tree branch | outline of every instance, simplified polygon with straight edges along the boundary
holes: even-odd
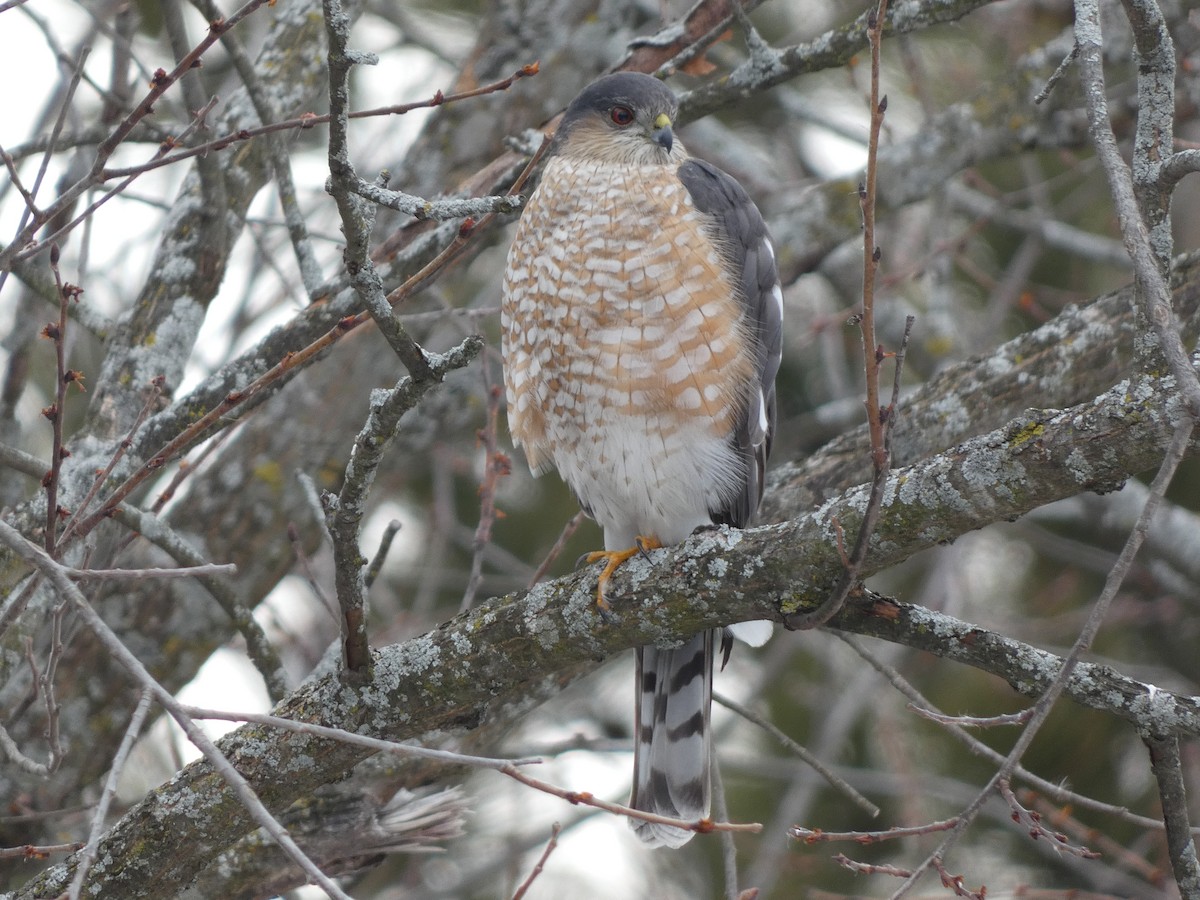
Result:
[[[610,585],[616,621],[601,621],[594,604],[594,568],[483,604],[424,636],[377,651],[372,681],[353,689],[331,675],[303,686],[283,703],[276,714],[394,740],[455,732],[518,714],[612,655],[629,647],[666,641],[731,622],[782,616],[818,604],[843,571],[831,528],[834,519],[856,528],[869,487],[860,486],[793,521],[742,531],[724,529],[694,536],[682,545],[627,562]],[[1013,518],[1054,499],[1087,490],[1106,489],[1160,461],[1183,412],[1168,375],[1134,386],[1124,381],[1093,400],[1065,411],[1030,415],[922,462],[891,473],[865,576],[983,525]],[[159,893],[180,889],[206,861],[200,848],[237,840],[252,824],[207,763],[198,761],[135,807],[107,834],[99,850],[113,865],[92,875],[107,889],[129,897],[147,896],[149,871]],[[1028,696],[1038,696],[1061,670],[1062,658],[954,618],[865,592],[852,598],[830,626],[919,648],[997,675]],[[305,734],[282,734],[247,725],[219,743],[267,807],[277,811],[348,771],[369,752]],[[1147,728],[1200,736],[1200,701],[1154,688],[1100,666],[1081,662],[1064,688],[1070,698]],[[70,877],[70,861],[34,880],[18,898],[50,894]]]

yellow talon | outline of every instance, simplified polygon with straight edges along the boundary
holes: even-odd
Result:
[[[604,560],[606,565],[598,577],[597,598],[597,605],[603,610],[609,610],[610,606],[605,597],[605,585],[620,565],[639,553],[645,553],[650,550],[659,549],[663,546],[656,537],[637,536],[635,540],[635,546],[622,550],[611,551],[607,550],[590,552],[585,557],[586,562],[590,564]]]

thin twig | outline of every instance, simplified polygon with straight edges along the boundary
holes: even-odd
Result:
[[[503,771],[508,768],[542,763],[541,758],[535,757],[508,759],[481,757],[379,739],[341,729],[264,714],[223,711],[190,706],[180,706],[181,710],[188,716],[195,719],[253,723],[297,733],[306,734],[367,748],[377,752],[391,753],[402,756],[436,760],[448,763]]]
[[[1102,802],[1066,789],[1061,784],[1047,781],[1018,765],[1013,774],[1056,801],[1112,816],[1140,828],[1163,829],[1163,822],[1145,816],[1135,815],[1127,809]],[[835,636],[854,650],[860,657],[888,680],[898,692],[908,698],[910,707],[916,710],[936,711],[932,703],[925,697],[893,667],[881,661],[855,638],[835,631]],[[996,765],[1004,764],[1004,756],[972,735],[955,721],[954,717],[946,716],[943,722],[949,734],[958,740],[973,753]]]
[[[154,106],[168,89],[198,64],[204,54],[224,32],[234,27],[269,0],[250,0],[231,16],[210,22],[207,34],[170,72],[160,69],[153,74],[148,93],[97,146],[91,170],[87,175],[61,193],[55,203],[40,211],[31,219],[9,245],[0,251],[0,272],[8,269],[13,259],[24,259],[40,251],[42,244],[32,242],[38,228],[72,206],[84,194],[102,181],[104,165],[137,125],[151,114]],[[108,194],[46,240],[50,242],[89,216],[96,207],[123,189],[123,185],[115,191]],[[173,147],[165,145],[158,152],[164,153]]]
[[[50,854],[61,853],[70,853],[77,852],[84,844],[77,842],[51,845],[25,845],[8,848],[0,848],[0,860],[6,859],[39,860],[47,858]]]
[[[400,520],[392,519],[386,526],[377,550],[368,566],[364,575],[364,587],[370,589],[383,567],[385,563],[394,539],[403,526]]]
[[[731,832],[720,832],[720,841],[726,900],[737,900],[739,892],[736,842]],[[719,760],[714,753],[711,762],[711,783],[713,807],[713,814],[720,820],[729,820],[728,800]]]
[[[1039,105],[1045,101],[1076,59],[1079,52],[1078,44],[1073,44],[1070,51],[1048,79],[1045,85],[1033,99],[1034,104]]]
[[[1012,820],[1025,829],[1032,839],[1046,838],[1052,847],[1061,852],[1065,852],[1086,859],[1100,858],[1100,854],[1085,847],[1072,845],[1066,835],[1048,830],[1042,823],[1040,814],[1027,809],[1018,801],[1007,780],[1002,780],[998,785],[999,792],[1010,808]]]
[[[86,875],[97,855],[100,838],[104,832],[106,819],[111,802],[116,793],[117,786],[135,741],[140,733],[151,706],[152,697],[149,689],[143,688],[141,695],[122,740],[113,759],[101,797],[93,814],[87,844],[78,861],[76,869],[68,894],[70,900],[79,900]]]
[[[74,95],[84,71],[85,64],[90,52],[90,46],[84,46],[73,66],[72,77],[64,94],[54,126],[45,147],[35,180],[31,188],[26,190],[17,176],[16,169],[8,155],[0,151],[15,185],[26,203],[17,226],[17,235],[11,244],[15,246],[23,234],[28,234],[27,240],[31,238],[41,223],[29,226],[30,217],[42,221],[49,221],[49,217],[42,218],[36,205],[36,196],[54,153]],[[0,264],[0,291],[4,287],[10,266]]]
[[[940,859],[934,860],[934,865],[939,874],[943,886],[952,890],[956,896],[967,898],[967,900],[986,900],[986,887],[981,887],[977,892],[966,887],[964,883],[964,876],[951,874],[945,867]]]
[[[757,833],[763,831],[760,823],[741,823],[715,822],[710,819],[693,821],[652,814],[623,805],[599,799],[589,792],[570,791],[532,777],[510,766],[499,769],[502,773],[519,782],[542,792],[561,798],[574,805],[586,805],[620,815],[652,823],[666,825],[702,834],[723,831]]]
[[[483,447],[485,458],[484,476],[479,488],[480,513],[472,544],[472,563],[467,585],[458,611],[463,612],[472,606],[481,583],[484,554],[491,541],[493,527],[498,514],[495,501],[501,478],[508,476],[512,470],[511,459],[499,449],[497,438],[500,402],[503,391],[500,386],[491,384],[489,367],[483,366],[483,375],[487,397],[487,414],[485,427],[478,432],[478,438]]]
[[[489,197],[430,200],[392,191],[373,188],[368,181],[355,185],[366,192],[362,195],[376,202],[420,219],[450,220],[471,216],[480,217],[490,212],[515,210],[517,202],[512,194]],[[126,177],[225,149],[233,144],[285,131],[302,130],[331,122],[332,114],[319,115],[307,113],[297,117],[248,129],[242,129],[200,145],[175,152],[140,165],[104,170],[104,178]],[[348,119],[401,115],[416,109],[436,107],[505,90],[518,80],[537,73],[539,65],[535,62],[521,67],[510,76],[473,89],[447,94],[438,91],[429,99],[367,110],[349,111],[345,114]]]
[[[551,835],[543,852],[531,872],[513,894],[512,900],[521,900],[525,895],[532,884],[542,872],[549,857],[557,846],[557,840],[561,830],[560,823],[554,822],[551,828]]]
[[[528,587],[532,588],[536,584],[542,579],[561,553],[567,543],[587,517],[585,512],[579,511],[565,524],[554,544],[529,580]]]
[[[166,380],[160,375],[150,380],[147,398],[125,438],[117,444],[104,469],[97,474],[88,492],[72,513],[64,528],[61,540],[64,544],[71,538],[80,519],[132,443],[133,437],[141,426],[161,395]]]
[[[50,421],[52,426],[51,466],[43,481],[47,503],[44,542],[47,552],[54,556],[57,552],[57,525],[59,516],[58,495],[62,460],[67,454],[63,445],[63,424],[68,383],[68,370],[66,366],[66,345],[67,309],[72,299],[78,299],[83,289],[63,282],[59,268],[59,248],[55,245],[51,247],[50,264],[59,296],[59,320],[43,328],[41,334],[52,341],[55,349],[56,376],[55,397],[52,405],[42,410],[42,415]],[[77,384],[82,384],[80,373],[72,373]]]
[[[324,334],[300,350],[287,353],[269,370],[242,389],[230,391],[203,416],[182,429],[127,478],[105,501],[103,505],[77,528],[77,534],[87,534],[121,502],[164,465],[196,442],[214,426],[226,419],[232,410],[253,400],[293,373],[306,367],[347,334],[371,319],[370,313],[363,311],[341,319]],[[393,305],[413,294],[428,280],[448,266],[461,254],[473,235],[481,233],[495,218],[496,213],[489,213],[477,222],[469,219],[461,225],[455,238],[432,260],[388,295],[388,302]],[[549,147],[550,140],[547,136],[537,152],[528,162],[508,192],[510,196],[519,194]]]
[[[60,734],[60,708],[55,687],[55,676],[65,648],[63,637],[63,622],[67,605],[65,600],[55,605],[51,614],[50,633],[50,646],[45,666],[39,677],[40,689],[46,713],[46,723],[45,736],[48,747],[48,755],[47,768],[49,773],[54,773],[60,766],[65,753]]]
[[[156,680],[95,611],[60,566],[44,551],[29,542],[12,526],[0,519],[0,541],[25,561],[43,573],[63,598],[70,601],[77,614],[119,664],[146,690],[150,691],[155,699],[182,728],[190,741],[200,750],[209,764],[227,783],[247,812],[296,863],[331,897],[340,900],[351,900],[297,845],[284,828],[266,808],[245,779],[224,756],[210,739],[183,710],[177,700]]]
[[[17,767],[21,771],[39,778],[47,778],[50,774],[50,770],[47,764],[38,762],[23,754],[2,723],[0,723],[0,757]]]
[[[874,307],[876,283],[881,251],[875,240],[875,209],[877,193],[878,147],[888,100],[880,95],[880,54],[888,0],[879,0],[877,8],[869,15],[867,33],[871,50],[870,124],[865,178],[859,190],[863,227],[863,263],[862,310],[857,318],[861,332],[866,392],[866,407],[873,473],[872,489],[848,562],[834,590],[816,609],[786,616],[785,623],[789,629],[804,630],[818,627],[836,615],[857,583],[882,508],[883,492],[890,467],[890,433],[897,414],[895,401],[904,355],[904,345],[896,356],[896,384],[892,405],[885,411],[880,405],[879,379],[880,365],[886,354],[876,340]],[[909,317],[903,339],[906,346],[913,319]]]
[[[907,708],[923,718],[945,725],[954,725],[965,728],[988,728],[1002,726],[1025,725],[1032,716],[1032,709],[1025,709],[1018,713],[985,717],[963,716],[948,715],[937,711],[925,708],[913,703],[909,703]]]
[[[1049,714],[1083,655],[1093,642],[1112,602],[1130,569],[1156,511],[1187,449],[1194,423],[1186,419],[1176,430],[1161,466],[1153,481],[1145,504],[1088,618],[1057,675],[1034,705],[1033,714],[1004,761],[986,785],[960,814],[960,823],[892,896],[892,900],[897,900],[910,890],[929,867],[940,867],[947,853],[974,820],[985,803],[996,791],[1000,783],[1008,780]]]
[[[135,569],[85,569],[64,567],[64,571],[72,578],[98,580],[131,580],[136,581],[152,579],[172,579],[211,576],[232,576],[237,574],[237,566],[233,564],[200,564],[173,568],[154,567]]]
[[[829,768],[817,757],[768,720],[746,707],[720,694],[713,693],[713,701],[728,708],[765,731],[781,743],[787,750],[800,758],[823,778],[832,787],[873,818],[880,814],[880,809]]]
[[[794,826],[788,830],[789,836],[806,844],[849,841],[865,845],[891,840],[925,835],[952,829],[958,824],[958,816],[949,819],[933,822],[918,826],[896,827],[880,831],[827,832],[820,829],[810,829],[799,826]]]

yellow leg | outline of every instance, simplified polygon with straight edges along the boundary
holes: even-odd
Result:
[[[663,547],[661,543],[656,537],[638,536],[635,540],[635,546],[624,550],[608,551],[596,551],[588,553],[585,558],[586,562],[590,564],[604,560],[605,566],[598,579],[597,598],[597,605],[603,610],[608,610],[610,607],[605,597],[605,588],[608,581],[619,566],[637,554]]]

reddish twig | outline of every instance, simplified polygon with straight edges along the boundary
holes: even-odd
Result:
[[[670,826],[702,834],[715,832],[758,833],[762,831],[762,825],[758,823],[741,823],[715,822],[710,819],[691,821],[652,814],[623,805],[599,799],[589,792],[569,791],[532,777],[511,766],[503,766],[499,771],[519,782],[542,792],[561,798],[574,805],[584,805],[643,821]]]
[[[910,870],[903,869],[895,866],[883,864],[869,864],[853,860],[843,854],[838,854],[833,857],[834,862],[849,870],[858,874],[882,874],[902,878],[907,878],[912,874]]]
[[[513,895],[512,900],[521,900],[535,880],[543,871],[545,864],[552,852],[556,849],[558,836],[561,831],[561,825],[556,822],[552,825],[550,838],[542,854],[527,878],[522,883]]]
[[[565,524],[554,544],[534,573],[529,582],[528,587],[531,588],[535,585],[544,577],[551,566],[561,553],[567,543],[586,518],[586,514],[580,510]]]
[[[260,7],[273,0],[251,0],[231,16],[212,21],[204,38],[169,72],[160,68],[153,75],[146,95],[96,148],[95,157],[90,172],[60,194],[56,201],[45,209],[36,211],[7,248],[0,252],[0,271],[6,270],[13,258],[26,258],[39,251],[41,245],[32,241],[37,230],[64,211],[71,208],[78,198],[104,180],[104,165],[139,122],[151,115],[155,104],[182,76],[200,64],[201,56],[227,32]],[[79,218],[58,231],[56,235],[78,222]]]
[[[809,829],[793,825],[787,832],[789,836],[806,844],[849,841],[864,845],[890,840],[924,835],[953,829],[958,823],[958,816],[950,819],[934,822],[919,826],[895,827],[881,831],[826,832],[819,829]]]
[[[880,0],[878,9],[868,22],[868,35],[871,51],[870,126],[865,180],[860,187],[860,201],[863,219],[863,302],[860,326],[864,358],[867,416],[870,438],[872,463],[875,471],[886,470],[889,461],[884,439],[884,422],[879,403],[879,366],[882,359],[882,349],[876,342],[874,308],[876,279],[881,251],[875,240],[875,207],[877,180],[879,139],[888,100],[880,95],[879,77],[883,22],[886,14],[887,0]]]
[[[60,512],[57,501],[62,459],[69,455],[63,444],[63,425],[67,387],[72,381],[82,390],[83,374],[66,368],[66,334],[69,302],[77,299],[83,292],[82,288],[63,282],[59,268],[59,251],[57,245],[51,245],[50,264],[59,297],[59,321],[46,325],[40,334],[54,343],[56,358],[56,387],[54,403],[42,410],[42,415],[52,423],[51,467],[43,479],[47,505],[44,545],[48,553],[56,555],[57,522]]]
[[[287,131],[302,130],[329,123],[331,115],[307,112],[292,118],[252,128],[241,129],[199,145],[156,157],[149,162],[124,168],[105,169],[102,174],[102,180],[139,174],[225,149],[234,144],[248,141],[261,136]],[[430,98],[409,103],[349,112],[346,117],[353,119],[397,115],[402,115],[417,109],[432,108],[508,89],[519,79],[536,74],[540,65],[535,62],[524,66],[508,77],[473,89],[447,94],[438,89]],[[170,150],[176,150],[178,141],[165,142],[163,146]]]
[[[41,243],[62,239],[79,225],[90,219],[99,208],[115,197],[122,193],[134,182],[141,172],[134,172],[117,185],[106,191],[79,213],[45,238]],[[169,138],[161,144],[154,158],[160,157],[178,142],[183,140],[194,130],[203,125],[205,117],[215,106],[217,101],[214,97],[203,107],[197,111],[182,135],[177,138]],[[38,251],[38,245],[34,245],[19,255],[17,259],[22,259]],[[93,180],[92,186],[102,183],[104,179],[101,174]]]
[[[27,190],[21,182],[15,166],[7,153],[2,154],[14,184],[25,202],[17,227],[17,236],[12,243],[9,253],[21,248],[17,241],[26,234],[30,241],[42,222],[50,220],[40,218],[36,204],[36,197],[46,174],[74,96],[84,72],[84,68],[91,49],[86,46],[81,50],[77,60],[63,60],[63,64],[72,66],[72,76],[60,103],[57,117],[46,145],[32,187]],[[4,286],[9,270],[8,265],[1,265],[0,270],[0,290]]]
[[[56,853],[73,853],[83,848],[84,844],[79,842],[37,846],[28,844],[9,848],[0,848],[0,859],[19,859],[25,861],[43,860]]]
[[[125,438],[118,444],[105,467],[96,477],[88,493],[71,515],[64,528],[62,542],[67,541],[72,535],[82,514],[93,501],[107,479],[133,442],[133,436],[141,426],[161,395],[165,382],[164,376],[152,377],[147,398]]]
[[[169,441],[110,494],[98,510],[87,517],[76,529],[78,535],[86,535],[101,521],[111,515],[118,505],[169,461],[177,457],[235,409],[260,395],[290,374],[303,368],[349,333],[372,318],[367,310],[340,320],[323,335],[300,350],[287,354],[269,370],[243,389],[229,392],[223,400]],[[467,219],[452,242],[433,260],[388,295],[388,300],[393,306],[413,293],[416,289],[460,254],[471,238],[494,219],[493,213],[476,222]],[[507,194],[518,195],[549,144],[547,140],[522,172]]]
[[[1113,863],[1123,866],[1153,884],[1159,884],[1163,877],[1163,870],[1138,853],[1096,829],[1084,824],[1072,816],[1070,807],[1055,806],[1050,800],[1031,789],[1022,789],[1019,795],[1023,805],[1036,807],[1038,812],[1056,827],[1068,832],[1077,840],[1092,843],[1100,848],[1099,852],[1108,857]],[[1154,826],[1163,829],[1163,823],[1155,821]]]
[[[1072,845],[1065,834],[1048,830],[1042,823],[1042,817],[1040,813],[1026,809],[1018,800],[1011,788],[1008,780],[1001,780],[998,785],[998,791],[1010,807],[1012,820],[1027,830],[1031,839],[1046,838],[1055,849],[1086,859],[1100,858],[1102,854],[1081,846]]]
[[[473,603],[482,579],[482,568],[485,550],[491,541],[492,531],[496,518],[500,515],[495,504],[496,493],[501,479],[511,474],[512,466],[510,457],[499,449],[497,441],[499,408],[503,391],[499,386],[490,384],[490,375],[488,367],[484,365],[483,369],[487,399],[487,415],[485,427],[478,431],[477,439],[483,446],[485,457],[485,469],[483,479],[478,490],[480,501],[480,516],[474,535],[472,564],[467,586],[460,604],[460,612],[466,611]]]
[[[913,318],[908,318],[899,353],[895,353],[895,378],[891,404],[885,409],[880,406],[879,377],[881,362],[889,356],[876,341],[874,306],[876,280],[881,251],[875,241],[875,212],[878,147],[887,101],[879,93],[880,53],[887,0],[879,0],[878,8],[869,15],[867,32],[871,50],[871,114],[866,175],[859,191],[863,223],[863,298],[861,314],[857,316],[862,336],[868,426],[874,475],[868,500],[854,546],[847,562],[842,544],[841,525],[837,525],[839,548],[844,560],[844,570],[834,591],[814,610],[787,616],[785,623],[790,629],[803,630],[819,627],[838,613],[856,584],[881,512],[884,486],[889,471],[890,455],[890,435],[897,413],[896,405],[903,362]]]
[[[964,875],[952,875],[945,867],[940,858],[936,858],[933,863],[939,874],[943,886],[952,890],[956,896],[967,898],[971,900],[986,900],[987,887],[982,885],[977,892],[964,886]]]

